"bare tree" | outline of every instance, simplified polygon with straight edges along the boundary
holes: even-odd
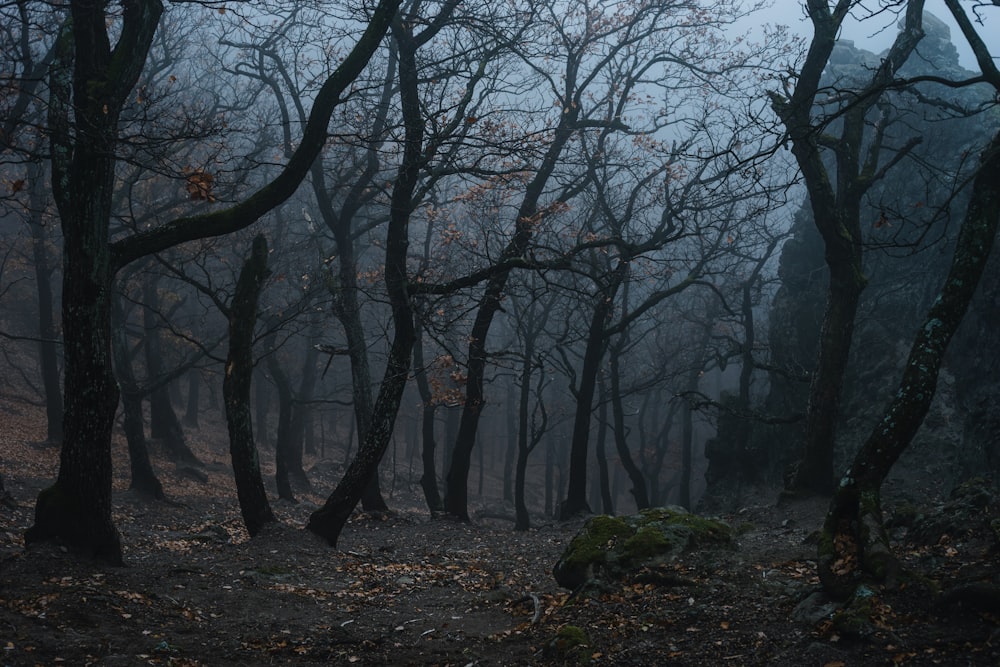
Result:
[[[35,523],[25,534],[26,543],[59,539],[76,549],[117,565],[122,562],[120,537],[111,517],[111,434],[118,397],[110,355],[110,306],[112,278],[120,268],[139,258],[191,240],[228,233],[247,226],[292,195],[322,147],[332,111],[378,47],[397,6],[397,0],[385,0],[376,6],[356,46],[319,90],[297,151],[274,180],[229,209],[182,218],[147,231],[142,230],[113,241],[109,235],[116,160],[114,149],[121,141],[119,121],[140,77],[164,7],[156,0],[127,0],[119,14],[108,14],[108,6],[75,0],[69,3],[71,18],[60,33],[50,74],[50,123],[53,187],[64,237],[63,328],[68,342],[64,387],[66,407],[59,473],[55,484],[40,493],[36,506]]]
[[[976,174],[971,183],[971,195],[947,277],[915,336],[895,395],[883,415],[858,452],[835,492],[824,524],[818,562],[821,581],[828,592],[839,599],[848,597],[860,583],[867,581],[894,581],[899,569],[882,522],[881,486],[898,458],[909,445],[924,420],[936,391],[939,370],[951,339],[962,320],[978,286],[1000,224],[1000,136],[998,132],[983,149]],[[945,1],[974,53],[982,73],[976,81],[985,81],[1000,93],[1000,68],[958,0]],[[952,86],[960,83],[941,80],[945,85]]]
[[[860,209],[863,196],[886,172],[905,158],[921,139],[917,136],[896,147],[887,140],[886,130],[892,115],[889,108],[879,104],[896,75],[922,38],[923,0],[906,3],[905,24],[880,64],[858,88],[826,90],[821,81],[845,18],[858,3],[854,0],[839,0],[831,7],[830,3],[808,0],[805,8],[815,31],[805,60],[785,93],[771,92],[772,107],[783,123],[809,196],[814,221],[824,241],[826,263],[830,273],[818,357],[810,389],[801,454],[795,470],[788,478],[790,490],[826,494],[833,492],[833,458],[837,416],[859,301],[867,282],[864,270],[864,242]],[[839,121],[839,133],[832,124],[833,118]],[[824,160],[828,157],[834,162],[832,167]]]

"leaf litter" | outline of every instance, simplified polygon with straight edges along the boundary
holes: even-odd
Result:
[[[1000,662],[1000,615],[965,605],[940,607],[916,584],[878,591],[867,617],[871,633],[853,637],[836,630],[828,617],[807,623],[796,615],[819,588],[810,533],[822,523],[822,503],[776,508],[765,499],[726,519],[743,526],[738,550],[689,554],[674,563],[637,573],[635,579],[577,594],[557,588],[550,570],[581,524],[535,520],[539,527],[516,534],[505,521],[481,520],[471,525],[427,518],[416,488],[396,490],[392,514],[355,514],[335,551],[302,529],[311,510],[325,500],[317,492],[299,491],[299,504],[271,501],[282,522],[251,541],[242,526],[219,428],[204,427],[190,438],[210,481],[202,484],[181,473],[154,448],[152,457],[171,502],[151,503],[128,491],[125,443],[115,440],[115,520],[122,533],[128,567],[114,568],[79,560],[54,545],[24,550],[22,534],[31,522],[35,496],[57,473],[58,449],[41,443],[42,420],[25,410],[0,424],[0,471],[18,506],[0,510],[0,659],[3,665],[244,665],[248,664],[471,665],[565,664],[566,658],[545,649],[561,629],[574,625],[586,633],[586,661],[595,665],[950,665],[993,665]],[[930,545],[899,545],[904,564],[950,580],[973,577],[995,559],[967,536]],[[336,482],[336,466],[324,466],[313,473],[313,489],[330,489]],[[273,460],[262,451],[264,474],[273,480]]]

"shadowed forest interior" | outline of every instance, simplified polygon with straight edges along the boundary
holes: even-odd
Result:
[[[0,94],[0,504],[3,664],[254,664],[260,662],[402,664],[777,664],[995,664],[1000,654],[1000,505],[995,478],[1000,465],[1000,267],[991,251],[1000,218],[1000,1],[904,0],[773,3],[744,0],[458,1],[92,3],[3,4]]]

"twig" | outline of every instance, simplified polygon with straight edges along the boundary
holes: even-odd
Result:
[[[536,625],[540,619],[543,611],[541,601],[538,595],[532,592],[513,602],[513,604],[520,604],[529,601],[529,600],[533,602],[534,612],[530,625]]]

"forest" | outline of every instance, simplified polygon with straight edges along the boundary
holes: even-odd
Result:
[[[373,664],[993,665],[1000,662],[1000,264],[990,251],[1000,223],[1000,0],[435,0],[57,1],[0,4],[0,664]]]

